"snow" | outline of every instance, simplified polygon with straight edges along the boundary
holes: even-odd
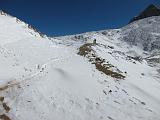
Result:
[[[42,37],[35,31],[29,28],[28,25],[14,17],[12,17],[6,14],[2,15],[0,14],[0,76],[0,97],[4,97],[4,101],[0,101],[0,115],[4,114],[13,120],[26,120],[30,119],[35,120],[125,120],[160,120],[160,84],[159,80],[158,66],[150,66],[145,58],[159,58],[158,52],[146,51],[143,50],[143,43],[138,42],[141,45],[133,45],[139,41],[132,41],[134,44],[132,44],[124,38],[131,36],[130,32],[132,28],[139,30],[148,25],[148,21],[151,19],[153,23],[159,22],[160,17],[154,17],[138,21],[120,29],[92,32],[75,35],[58,37],[54,38]],[[110,64],[113,65],[118,69],[125,75],[125,79],[117,79],[106,75],[96,69],[95,65],[91,63],[87,57],[84,57],[77,54],[81,45],[88,43],[92,43],[95,38],[97,43],[97,44],[91,47],[97,57],[100,57]],[[155,42],[155,36],[159,35],[160,31],[156,31],[160,26],[157,24],[157,29],[154,24],[152,24],[145,28],[148,33],[148,31],[157,34],[152,34]],[[4,102],[11,109],[7,112],[3,106]],[[139,60],[134,59],[134,57],[140,57],[145,59]],[[141,35],[137,35],[138,40]],[[154,26],[154,30],[149,30],[153,28]],[[160,49],[154,49],[157,51]],[[159,39],[156,41],[160,42]]]

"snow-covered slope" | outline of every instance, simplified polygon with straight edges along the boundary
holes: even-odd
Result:
[[[31,27],[31,26],[21,21],[15,17],[13,17],[7,14],[2,11],[0,11],[0,27],[1,25],[0,29],[1,33],[0,37],[1,37],[0,41],[0,45],[7,44],[5,43],[10,43],[21,40],[27,38],[36,37],[40,37],[40,36],[38,32],[36,33]]]
[[[150,49],[150,45],[155,41],[159,43],[160,39],[154,37],[159,36],[160,32],[159,17],[148,18],[131,24],[121,29],[110,30],[86,33],[77,35],[58,37],[49,39],[46,37],[41,37],[39,33],[36,32],[23,22],[17,22],[17,19],[1,12],[0,17],[0,88],[0,119],[9,120],[93,120],[160,120],[160,88],[159,63],[152,60],[159,58],[158,54],[159,48]],[[144,45],[147,39],[140,36],[147,35],[152,34],[153,35],[148,42],[149,49],[145,52]],[[136,31],[142,31],[145,27],[146,34],[137,35]],[[136,39],[132,39],[132,33],[135,34]],[[147,23],[151,20],[153,23]]]

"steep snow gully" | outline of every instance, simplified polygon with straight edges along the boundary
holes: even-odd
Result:
[[[5,120],[160,120],[160,17],[156,16],[147,18],[130,23],[130,24],[119,29],[107,30],[91,32],[75,35],[50,38],[38,32],[29,25],[1,11],[0,14],[0,92],[0,119]]]

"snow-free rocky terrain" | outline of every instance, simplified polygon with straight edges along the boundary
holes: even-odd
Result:
[[[108,30],[87,33],[75,35],[51,38],[40,34],[29,25],[1,11],[0,14],[0,119],[5,120],[160,120],[160,18],[159,16],[147,18],[132,23],[120,29]]]

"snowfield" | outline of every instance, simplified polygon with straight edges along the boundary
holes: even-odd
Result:
[[[5,120],[160,120],[160,17],[152,17],[137,21],[120,29],[108,30],[87,33],[76,35],[57,37],[51,38],[44,36],[37,32],[24,22],[1,11],[0,14],[0,92],[0,119]],[[96,43],[92,42],[96,39]]]

